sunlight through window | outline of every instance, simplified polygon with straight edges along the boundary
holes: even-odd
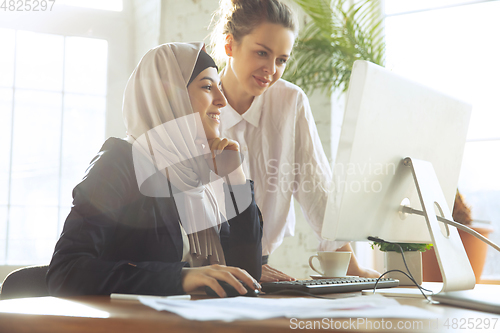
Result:
[[[123,0],[58,0],[57,3],[59,4],[78,7],[97,9],[104,10],[114,11],[118,11],[118,12],[123,10]]]

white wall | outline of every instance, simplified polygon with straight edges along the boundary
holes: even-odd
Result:
[[[209,26],[213,12],[218,8],[218,0],[133,0],[134,6],[134,14],[136,30],[134,55],[137,63],[140,58],[148,49],[161,43],[181,41],[187,42],[194,41],[203,41],[208,42]],[[318,241],[303,216],[300,206],[295,204],[297,219],[295,236],[286,238],[284,242],[270,257],[270,263],[278,269],[298,278],[304,278],[313,273],[308,267],[308,259],[317,249]],[[328,158],[331,156],[331,147],[330,140],[332,111],[330,97],[315,92],[309,96],[318,131]],[[286,1],[297,11],[298,7],[290,1]],[[299,15],[301,25],[304,21],[304,15]]]
[[[160,44],[159,42],[160,30],[161,6],[161,0],[132,0],[132,6],[134,22],[134,47],[133,51],[134,65],[135,66],[146,52],[150,49]]]
[[[218,0],[184,0],[180,1],[172,0],[161,0],[162,8],[161,12],[162,18],[160,32],[160,43],[173,42],[184,42],[205,41],[207,44],[209,40],[207,37],[210,31],[208,30],[211,20],[212,14],[218,7]]]

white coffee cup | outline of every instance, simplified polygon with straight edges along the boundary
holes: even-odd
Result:
[[[325,277],[342,277],[346,276],[347,270],[350,262],[351,252],[340,252],[324,251],[320,251],[313,255],[309,259],[309,264],[312,269],[321,275]],[[313,264],[313,258],[317,258],[320,264],[322,271],[315,268]]]

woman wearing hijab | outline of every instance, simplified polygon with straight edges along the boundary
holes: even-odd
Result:
[[[82,182],[73,189],[73,205],[55,249],[47,275],[47,282],[50,294],[59,296],[122,293],[160,295],[171,295],[188,293],[200,287],[209,286],[222,298],[225,294],[217,280],[224,280],[243,294],[247,291],[238,280],[250,286],[257,284],[261,274],[261,244],[262,228],[259,210],[254,201],[253,182],[246,179],[241,166],[238,142],[219,137],[219,109],[227,104],[219,88],[219,79],[215,62],[202,50],[203,44],[170,43],[158,46],[143,57],[129,79],[124,95],[123,113],[127,131],[127,139],[109,138],[88,168]]]

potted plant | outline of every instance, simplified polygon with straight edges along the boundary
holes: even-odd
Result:
[[[392,243],[378,242],[374,241],[371,247],[378,246],[380,251],[385,252],[385,271],[398,270],[408,273],[402,257],[401,250],[403,250],[406,263],[411,274],[415,280],[416,283],[421,284],[423,280],[422,267],[422,253],[433,247],[431,244],[403,243]],[[416,286],[405,274],[398,272],[392,272],[387,274],[387,277],[398,279],[401,286]]]
[[[357,60],[366,60],[374,63],[383,66],[385,53],[385,44],[380,0],[365,0],[354,4],[349,0],[294,0],[310,18],[299,34],[295,48],[284,75],[285,79],[299,85],[304,91],[309,92],[315,89],[330,93],[335,89],[343,91],[347,90],[353,64]]]
[[[459,229],[458,231],[470,262],[476,278],[476,283],[479,283],[485,263],[488,245],[475,237]],[[471,214],[471,209],[465,202],[461,193],[457,190],[452,214],[453,220],[471,228],[485,237],[488,237],[493,230],[478,223],[474,223]],[[436,257],[435,251],[433,249],[423,255],[423,275],[424,281],[437,282],[442,282],[442,278],[439,266]]]

